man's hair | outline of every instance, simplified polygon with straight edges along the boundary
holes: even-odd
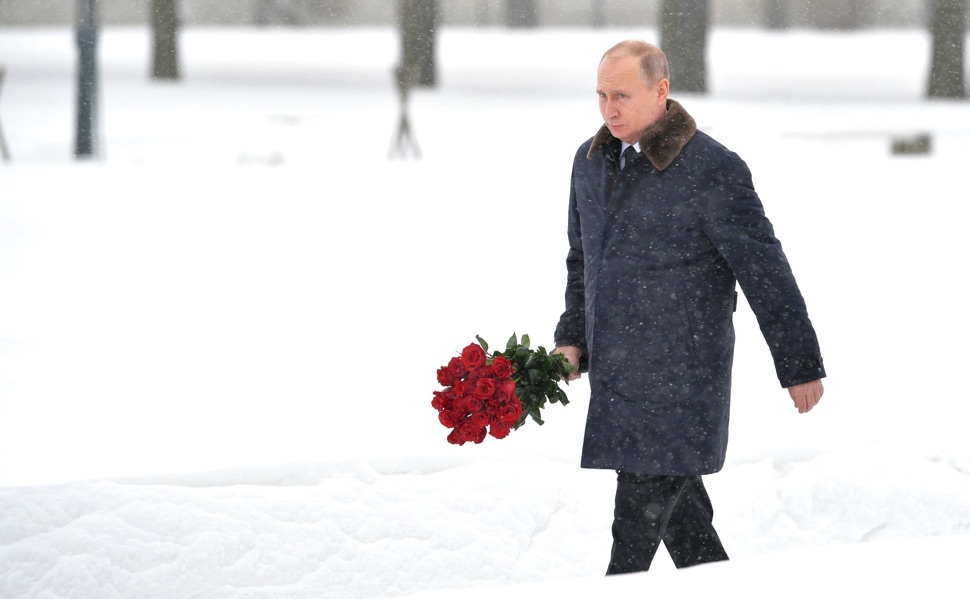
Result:
[[[615,45],[603,54],[601,61],[607,57],[622,56],[634,56],[640,58],[640,76],[648,85],[652,85],[663,79],[670,80],[669,66],[665,55],[661,49],[654,45],[640,40],[624,40]]]

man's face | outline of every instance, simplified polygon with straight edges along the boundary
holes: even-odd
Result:
[[[667,94],[669,86],[667,79],[663,79],[650,86],[641,78],[639,60],[636,56],[605,57],[598,68],[597,79],[597,89],[600,111],[604,121],[613,136],[631,144],[639,142],[644,131],[665,115]]]

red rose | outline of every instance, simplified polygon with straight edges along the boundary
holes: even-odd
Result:
[[[454,384],[456,378],[448,367],[444,366],[437,370],[437,379],[439,384],[444,387],[448,387]]]
[[[472,423],[478,427],[484,428],[490,424],[491,418],[487,413],[483,411],[479,411],[472,414],[470,419]]]
[[[486,356],[485,352],[479,344],[470,344],[462,351],[461,360],[464,367],[469,371],[474,371],[479,369],[485,365],[486,361]]]
[[[511,401],[515,394],[516,386],[515,382],[509,379],[504,379],[497,388],[494,398],[501,403],[507,403]]]
[[[499,407],[498,418],[501,421],[511,424],[516,422],[522,414],[522,408],[521,403],[516,397],[515,400],[502,405]]]
[[[485,406],[484,411],[491,416],[496,416],[498,412],[499,402],[493,399],[488,399],[490,400],[485,400]]]
[[[452,375],[452,380],[456,380],[460,379],[466,375],[467,371],[464,366],[460,357],[456,356],[449,361],[447,367]]]
[[[500,379],[506,379],[511,377],[514,372],[514,368],[511,362],[503,356],[495,356],[491,365],[492,371],[495,376]]]
[[[466,410],[471,413],[475,413],[480,412],[484,409],[484,402],[480,398],[473,395],[468,395],[465,399],[464,405]]]
[[[439,421],[444,427],[452,428],[456,426],[458,419],[454,412],[447,410],[443,410],[439,412]]]
[[[447,402],[446,398],[443,392],[437,391],[433,392],[434,397],[431,403],[434,408],[440,411],[440,410],[445,409]]]
[[[490,369],[483,367],[478,370],[470,372],[462,379],[465,384],[466,392],[469,393],[473,392],[474,387],[478,380],[486,376],[486,375],[490,376]]]
[[[509,433],[511,429],[509,424],[500,420],[491,423],[489,427],[489,434],[495,438],[500,439],[505,438]]]
[[[465,421],[458,427],[458,436],[465,441],[470,441],[476,443],[480,443],[483,441],[486,434],[486,429],[482,427],[477,426],[470,421]]]
[[[476,383],[474,393],[478,397],[484,399],[489,399],[494,396],[497,387],[495,379],[488,377],[479,379]]]
[[[462,445],[466,442],[460,435],[458,428],[452,430],[449,434],[447,438],[448,442],[452,444]]]
[[[456,398],[454,391],[450,388],[440,391],[433,391],[434,397],[432,401],[432,406],[439,410],[446,409],[452,409]]]
[[[475,436],[472,440],[474,443],[479,444],[483,442],[486,436],[487,432],[486,428],[483,426],[477,428],[475,432]]]

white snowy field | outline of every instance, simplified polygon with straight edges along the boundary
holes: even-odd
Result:
[[[0,598],[321,598],[576,595],[737,592],[753,597],[882,596],[965,597],[965,559],[970,552],[970,394],[964,381],[970,325],[965,288],[970,103],[923,101],[929,46],[923,31],[840,33],[715,30],[710,41],[710,95],[674,95],[706,130],[745,158],[808,302],[829,370],[824,401],[809,415],[798,415],[774,378],[769,354],[747,305],[739,305],[731,443],[725,471],[707,478],[719,529],[732,561],[679,571],[661,554],[651,572],[606,579],[614,474],[577,468],[589,391],[582,380],[567,388],[572,404],[547,408],[545,427],[528,424],[505,439],[451,447],[430,403],[437,369],[479,334],[498,347],[514,331],[548,347],[562,305],[565,211],[571,155],[600,125],[592,87],[601,51],[624,37],[656,38],[653,30],[444,30],[439,40],[441,85],[412,96],[411,120],[423,158],[387,160],[398,114],[390,73],[399,48],[393,30],[189,30],[183,35],[183,82],[150,83],[147,31],[109,28],[100,40],[102,159],[72,161],[75,50],[68,29],[0,29],[0,63],[8,72],[0,97],[0,123],[14,160],[0,164]],[[932,154],[897,158],[889,150],[892,136],[931,133]]]

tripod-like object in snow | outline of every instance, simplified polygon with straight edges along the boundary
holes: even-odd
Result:
[[[409,93],[414,79],[414,71],[403,66],[397,66],[393,71],[397,85],[399,94],[400,115],[396,134],[388,154],[388,158],[408,158],[409,151],[416,159],[421,157],[420,149],[414,136],[411,127],[408,110]]]

